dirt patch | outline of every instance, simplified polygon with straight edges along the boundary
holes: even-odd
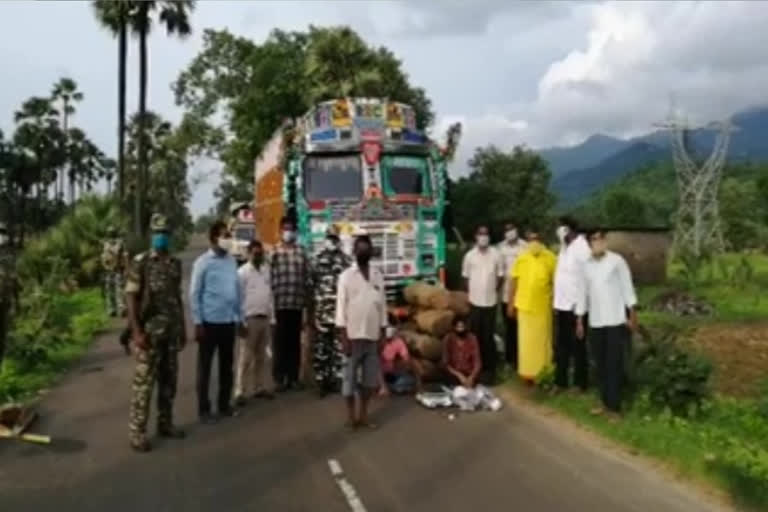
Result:
[[[724,394],[740,397],[755,397],[760,393],[762,384],[768,379],[768,323],[757,325],[724,325],[704,326],[696,330],[691,341],[711,359],[715,368],[713,383],[715,390]]]

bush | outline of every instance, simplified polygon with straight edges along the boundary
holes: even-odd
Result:
[[[652,404],[659,407],[669,409],[672,414],[679,416],[691,416],[699,412],[703,403],[712,394],[708,383],[712,372],[712,364],[704,358],[690,353],[683,349],[673,336],[666,336],[652,340],[646,340],[647,344],[635,357],[633,370],[637,384],[646,391]]]
[[[88,197],[78,202],[73,212],[68,214],[55,226],[40,236],[28,241],[18,261],[18,269],[22,281],[30,280],[40,285],[49,279],[55,265],[63,264],[64,268],[61,276],[72,279],[82,286],[94,285],[100,281],[102,270],[100,260],[102,243],[110,226],[124,227],[116,203],[109,198]]]

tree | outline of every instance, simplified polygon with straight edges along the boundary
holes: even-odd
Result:
[[[124,185],[125,167],[124,163],[125,151],[126,105],[127,38],[128,26],[131,18],[134,14],[136,9],[136,2],[128,0],[95,0],[92,5],[97,19],[101,25],[109,30],[113,36],[118,37],[118,147],[117,164],[118,196],[122,201],[124,194]]]
[[[51,95],[53,101],[61,104],[59,110],[61,117],[61,123],[64,134],[68,137],[69,129],[69,119],[75,112],[74,102],[79,102],[83,100],[83,94],[77,90],[77,85],[75,81],[70,78],[61,78],[54,86]],[[56,194],[59,199],[63,201],[66,171],[63,167],[59,172],[58,190]],[[75,184],[70,180],[69,187],[69,200],[70,204],[74,204]]]
[[[188,162],[192,154],[189,142],[183,130],[176,128],[169,122],[152,112],[146,112],[145,119],[147,129],[140,127],[139,114],[134,115],[128,125],[128,135],[126,161],[128,168],[133,169],[138,165],[139,153],[139,141],[143,138],[146,142],[146,153],[151,163],[149,167],[147,194],[147,208],[141,221],[145,226],[149,224],[151,213],[160,212],[166,215],[170,224],[174,227],[174,240],[183,242],[185,235],[192,229],[192,219],[187,206],[191,195],[187,181]],[[128,174],[132,180],[127,183],[128,198],[132,199],[136,193],[138,173],[132,172]]]
[[[173,83],[177,103],[186,109],[185,116],[195,118],[202,146],[224,162],[224,172],[227,176],[218,192],[220,202],[227,203],[233,199],[228,193],[243,190],[252,195],[254,162],[264,145],[285,120],[302,115],[315,103],[342,95],[384,97],[410,104],[414,107],[419,127],[426,128],[433,119],[430,102],[424,90],[411,85],[399,62],[388,49],[369,47],[354,31],[346,27],[320,28],[312,27],[306,32],[287,32],[275,29],[262,45],[225,31],[206,30],[203,37],[203,49]]]
[[[160,2],[152,0],[137,2],[135,11],[131,10],[130,25],[139,42],[139,83],[138,120],[139,136],[137,141],[138,157],[135,203],[135,225],[136,233],[142,235],[146,232],[146,227],[142,221],[145,214],[144,197],[148,180],[148,165],[146,132],[148,128],[146,116],[146,106],[148,73],[147,69],[148,57],[148,37],[150,33],[153,21],[152,13],[159,11],[159,21],[165,27],[168,34],[184,37],[191,33],[191,26],[189,16],[195,5],[194,0],[168,0]]]
[[[471,170],[469,176],[460,179],[452,185],[452,201],[457,227],[464,237],[471,237],[477,224],[483,223],[488,224],[492,231],[499,232],[506,222],[513,221],[522,228],[531,227],[541,230],[548,228],[551,222],[550,215],[555,202],[553,194],[549,191],[550,173],[546,162],[535,152],[523,147],[517,146],[510,152],[504,152],[492,145],[482,148],[477,148],[469,163]]]

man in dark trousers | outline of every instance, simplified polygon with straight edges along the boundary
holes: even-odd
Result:
[[[611,419],[618,419],[621,410],[622,386],[625,378],[624,369],[624,358],[631,339],[629,333],[637,328],[636,308],[637,300],[629,267],[622,256],[607,249],[604,230],[594,230],[587,234],[592,256],[584,265],[584,277],[585,285],[576,307],[577,321],[577,338],[584,339],[585,334],[584,315],[588,312],[589,332],[591,346],[597,366],[600,393],[603,406],[593,409],[592,414],[603,414],[606,410]]]
[[[300,388],[299,373],[301,358],[301,330],[304,319],[308,329],[313,325],[312,296],[312,274],[309,259],[303,248],[297,242],[296,223],[291,217],[284,217],[281,221],[281,242],[273,252],[270,263],[270,280],[272,288],[276,320],[276,333],[273,345],[274,381],[278,392]],[[306,308],[306,319],[302,316]]]
[[[479,343],[483,368],[480,381],[485,385],[494,385],[496,380],[497,349],[495,341],[495,325],[499,291],[503,283],[504,273],[499,255],[496,249],[490,245],[489,231],[487,226],[481,224],[476,231],[476,245],[464,257],[462,265],[462,273],[467,291],[471,308],[470,313],[470,328],[477,338]]]
[[[590,248],[584,235],[580,233],[576,224],[572,219],[565,217],[560,219],[557,232],[560,248],[554,280],[554,307],[556,318],[555,365],[555,382],[558,392],[567,389],[570,384],[570,370],[573,365],[573,383],[579,390],[586,391],[588,384],[587,342],[576,337],[576,319],[575,310],[584,285],[584,265],[591,256]]]
[[[237,329],[243,327],[240,286],[237,271],[237,262],[231,254],[232,239],[225,223],[217,220],[211,227],[209,233],[210,249],[197,258],[193,266],[190,287],[189,300],[195,327],[195,338],[198,343],[197,391],[198,397],[198,413],[202,423],[213,423],[215,418],[211,413],[211,406],[209,398],[209,386],[212,361],[217,350],[219,367],[218,412],[220,416],[233,416],[235,412],[231,404],[232,397],[234,346]]]

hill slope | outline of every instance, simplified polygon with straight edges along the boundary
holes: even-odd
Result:
[[[592,136],[582,144],[571,148],[554,148],[542,150],[541,155],[549,161],[553,174],[552,188],[560,200],[561,207],[572,206],[600,189],[637,169],[670,159],[670,149],[669,134],[663,131],[656,131],[646,135],[625,141],[600,135]],[[733,116],[732,120],[737,129],[732,135],[728,158],[730,162],[748,161],[763,162],[768,161],[768,106],[743,111]],[[695,158],[702,160],[709,156],[717,134],[711,130],[698,129],[691,131],[689,137],[690,149]],[[575,168],[569,171],[562,170],[567,163],[586,162],[601,157],[601,159],[594,164]]]

